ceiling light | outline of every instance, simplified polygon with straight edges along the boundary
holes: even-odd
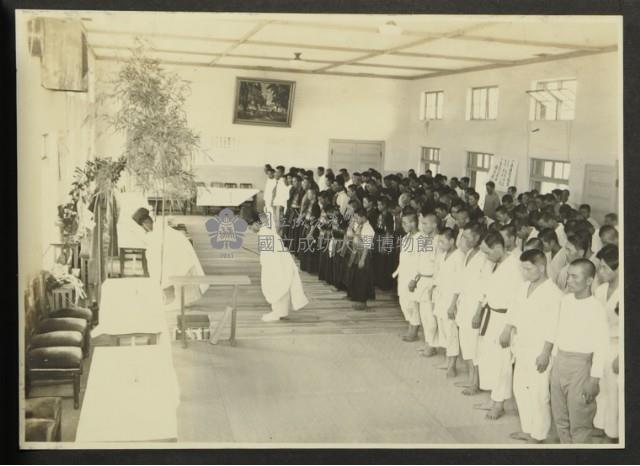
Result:
[[[378,27],[378,31],[380,34],[389,35],[401,35],[402,33],[402,28],[401,28],[393,21],[389,21],[384,24]]]
[[[293,67],[298,69],[303,67],[303,60],[300,58],[301,54],[300,52],[296,52],[294,53],[295,57],[294,58],[289,60],[289,65]]]

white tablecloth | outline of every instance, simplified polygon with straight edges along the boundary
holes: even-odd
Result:
[[[197,206],[211,206],[228,207],[237,206],[248,200],[253,196],[258,193],[258,189],[248,188],[233,188],[205,187],[199,186],[197,189]]]
[[[94,353],[76,435],[76,442],[106,442],[147,441],[177,439],[177,429],[176,410],[180,401],[179,387],[171,358],[157,346],[144,346],[96,347]]]
[[[104,335],[123,335],[135,333],[144,333],[165,334],[167,339],[169,338],[167,324],[163,309],[161,290],[159,284],[150,278],[144,277],[131,277],[129,278],[115,278],[107,279],[102,285],[100,305],[99,324],[92,332],[93,337]]]

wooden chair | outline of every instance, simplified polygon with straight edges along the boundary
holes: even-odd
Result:
[[[53,379],[71,381],[73,388],[74,408],[79,408],[80,392],[80,382],[83,366],[83,356],[87,357],[90,349],[85,347],[87,340],[86,335],[90,335],[86,321],[80,318],[49,318],[46,311],[45,281],[42,275],[33,281],[29,289],[25,294],[25,397],[29,396],[31,385],[34,380],[44,380],[49,381]]]
[[[120,248],[120,271],[121,277],[149,277],[148,266],[146,256],[146,250],[141,248]]]

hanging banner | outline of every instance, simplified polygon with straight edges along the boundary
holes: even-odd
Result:
[[[515,185],[517,172],[517,162],[518,161],[496,157],[492,161],[491,167],[489,171],[489,179],[494,182],[496,191],[506,192],[509,186]]]

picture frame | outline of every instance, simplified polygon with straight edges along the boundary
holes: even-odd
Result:
[[[234,102],[234,109],[233,124],[239,124],[282,127],[291,127],[291,123],[295,89],[296,81],[236,77],[236,90]]]

